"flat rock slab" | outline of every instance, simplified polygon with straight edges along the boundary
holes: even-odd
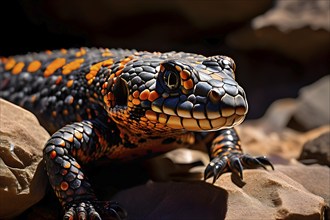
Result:
[[[40,126],[38,121],[35,116],[31,113],[0,98],[0,219],[13,217],[19,214],[39,201],[44,196],[47,182],[47,178],[43,170],[43,166],[40,162],[42,159],[42,150],[49,136],[45,129]],[[35,174],[38,169],[37,175]]]
[[[324,198],[313,193],[301,184],[285,174],[297,171],[302,177],[296,179],[302,182],[318,170],[318,174],[323,173],[320,178],[324,180],[321,187],[329,186],[329,182],[326,181],[327,174],[324,173],[324,167],[310,167],[303,165],[291,165],[289,166],[282,166],[274,171],[254,170],[248,170],[244,171],[244,180],[246,184],[241,188],[232,183],[231,174],[224,174],[213,186],[210,181],[174,182],[160,183],[152,182],[126,190],[119,192],[112,198],[122,204],[127,210],[130,215],[128,219],[229,219],[317,219],[321,219],[324,214],[324,210],[327,205]],[[312,188],[320,182],[315,178],[311,178],[308,184]]]

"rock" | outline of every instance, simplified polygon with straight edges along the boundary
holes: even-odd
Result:
[[[264,14],[255,18],[252,23],[254,28],[258,29],[272,25],[276,26],[280,30],[284,32],[302,28],[308,27],[314,30],[323,29],[330,31],[329,20],[325,19],[328,15],[330,6],[329,1],[319,0],[310,1],[302,0],[276,0],[276,6]],[[300,19],[292,19],[292,16],[296,16]]]
[[[255,120],[248,120],[236,128],[240,136],[243,148],[246,152],[255,155],[266,155],[280,157],[289,160],[293,158],[298,159],[302,151],[303,146],[306,142],[314,139],[326,132],[330,132],[329,97],[330,91],[329,87],[330,77],[326,76],[313,84],[301,89],[300,96],[296,99],[287,98],[278,100],[270,105],[263,117]],[[329,145],[325,144],[325,149],[329,149]]]
[[[290,178],[282,172],[276,169],[275,171],[258,170],[248,170],[244,171],[244,180],[246,184],[242,189],[232,183],[230,174],[225,174],[213,185],[203,182],[171,182],[163,183],[151,182],[119,192],[112,199],[116,200],[126,207],[131,219],[225,219],[242,219],[242,215],[246,219],[322,219],[324,210],[326,204],[323,198],[312,193],[307,190],[299,183]],[[303,166],[301,169],[304,173],[306,179],[310,173]],[[313,184],[316,184],[318,180],[315,178]]]
[[[330,125],[326,125],[306,132],[299,132],[289,128],[284,128],[279,131],[275,131],[271,130],[269,125],[265,126],[262,120],[257,121],[248,121],[241,126],[237,127],[238,134],[240,135],[242,146],[245,152],[254,155],[267,155],[273,157],[273,156],[282,158],[288,161],[294,158],[298,158],[301,153],[304,144],[308,141],[314,139],[324,132],[330,132]]]
[[[276,165],[276,170],[283,173],[294,180],[298,182],[302,185],[309,191],[314,194],[323,197],[329,206],[330,203],[330,168],[326,166],[316,165],[318,164],[308,166],[302,164],[298,162],[295,162],[290,165]]]
[[[328,125],[330,121],[330,116],[329,112],[330,106],[330,75],[327,75],[316,82],[308,86],[301,88],[299,96],[297,100],[298,102],[296,110],[293,114],[288,126],[293,128],[297,130],[306,131],[324,125]]]
[[[310,192],[321,197],[325,200],[327,207],[325,215],[328,216],[324,219],[330,219],[330,168],[325,166],[315,165],[307,166],[301,164],[297,162],[293,165],[288,166],[278,165],[276,166],[276,170],[280,171],[294,180],[298,182],[306,188]]]
[[[42,158],[42,150],[45,143],[50,136],[39,124],[35,116],[31,113],[0,98],[0,199],[0,219],[14,217],[21,213],[39,201],[44,196],[47,182],[47,178],[43,169],[43,164],[40,162]]]
[[[261,170],[247,170],[244,174],[244,180],[246,184],[243,188],[239,188],[232,183],[229,177],[224,178],[217,182],[216,185],[220,186],[226,190],[229,194],[228,199],[228,211],[225,219],[240,219],[243,215],[245,219],[301,219],[305,218],[310,219],[321,219],[324,214],[324,209],[326,205],[324,199],[309,192],[299,183],[293,180],[281,172],[276,170],[269,172]]]
[[[305,62],[321,54],[328,54],[328,49],[330,45],[330,29],[328,15],[330,5],[329,1],[319,0],[309,1],[311,0],[276,0],[273,8],[263,14],[253,19],[250,27],[246,27],[230,34],[228,38],[228,44],[234,47],[249,50],[261,49],[279,53],[294,60],[301,62]]]
[[[303,163],[308,164],[315,163],[323,165],[326,165],[330,167],[330,132],[325,132],[327,133],[324,133],[318,137],[304,144],[302,152],[298,160]]]

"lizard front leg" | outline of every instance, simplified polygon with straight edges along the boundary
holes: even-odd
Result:
[[[207,179],[213,176],[213,184],[224,172],[232,172],[238,174],[242,180],[243,178],[243,168],[253,168],[262,167],[266,169],[265,165],[269,165],[274,170],[273,166],[269,160],[265,156],[253,157],[247,154],[244,154],[242,150],[239,138],[235,130],[233,128],[229,129],[220,130],[216,132],[216,137],[213,141],[209,150],[211,161],[206,168],[204,175],[204,179]]]
[[[82,169],[79,162],[84,163],[100,158],[108,149],[109,142],[111,138],[108,134],[112,132],[106,132],[108,128],[105,123],[93,121],[84,121],[80,123],[73,123],[62,128],[52,135],[46,144],[44,150],[44,160],[51,185],[65,211],[64,219],[101,219],[100,215],[105,215],[117,219],[122,219],[126,217],[126,213],[117,203],[108,201],[104,202],[98,201],[91,186]]]

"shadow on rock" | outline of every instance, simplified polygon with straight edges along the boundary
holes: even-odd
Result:
[[[112,199],[119,202],[127,211],[131,220],[136,219],[169,219],[173,220],[178,219],[224,219],[227,212],[228,193],[223,189],[204,182],[174,182],[164,183],[148,182],[147,184],[135,187],[118,193]]]

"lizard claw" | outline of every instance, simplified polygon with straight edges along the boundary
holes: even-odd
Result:
[[[250,156],[245,154],[239,154],[235,153],[230,155],[230,154],[226,156],[221,156],[221,155],[214,158],[213,158],[207,166],[204,172],[204,180],[205,180],[213,176],[213,182],[212,180],[213,185],[214,183],[223,173],[228,172],[232,172],[238,175],[241,180],[243,180],[243,170],[244,168],[248,169],[252,169],[256,168],[261,167],[267,170],[266,166],[270,166],[274,171],[274,168],[270,161],[265,156],[255,157]]]
[[[204,172],[204,180],[205,180],[213,176],[213,183],[219,178],[222,173],[226,172],[226,170],[228,167],[226,166],[228,157],[221,157],[223,158],[217,157],[213,158],[206,168]]]
[[[114,202],[106,201],[107,202],[95,201],[93,202],[86,202],[72,203],[67,206],[68,208],[64,215],[63,219],[68,220],[72,220],[76,219],[83,220],[99,220],[103,219],[120,220],[127,218],[127,214],[125,210],[120,207],[118,203]],[[94,209],[96,208],[99,212],[98,212]],[[103,218],[100,217],[100,213],[101,214]]]
[[[70,208],[66,211],[64,216],[63,219],[67,220],[71,220],[75,219],[84,220],[90,219],[91,220],[101,220],[101,219],[100,215],[96,212],[93,206],[90,202],[81,202],[79,203],[74,203],[69,205]]]

